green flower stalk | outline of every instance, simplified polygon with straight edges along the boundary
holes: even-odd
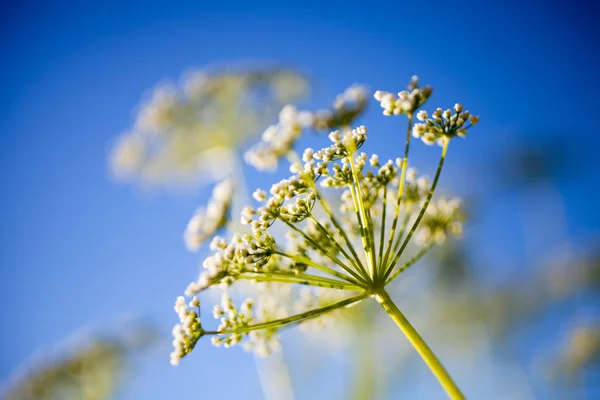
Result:
[[[479,120],[458,104],[451,110],[435,110],[430,117],[419,109],[430,97],[432,89],[427,86],[420,88],[414,76],[408,89],[399,93],[376,92],[375,97],[381,104],[385,115],[408,115],[408,126],[403,158],[381,162],[376,154],[369,155],[361,151],[367,140],[367,127],[361,126],[351,130],[346,124],[329,134],[331,145],[317,151],[307,148],[300,157],[291,148],[304,125],[295,110],[288,107],[280,118],[279,125],[269,131],[259,152],[250,157],[254,164],[275,166],[284,155],[291,160],[290,177],[274,184],[268,192],[258,189],[253,196],[260,206],[246,206],[241,213],[241,222],[249,227],[249,233],[235,233],[230,240],[215,236],[210,245],[214,253],[204,261],[205,272],[187,288],[186,296],[194,296],[188,307],[183,296],[178,299],[175,308],[181,321],[174,329],[174,349],[170,359],[174,365],[191,352],[201,337],[211,335],[213,344],[229,347],[242,342],[246,349],[265,354],[279,347],[278,333],[282,328],[320,319],[371,298],[378,302],[411,342],[452,399],[465,398],[436,356],[389,296],[386,286],[425,255],[434,245],[443,243],[447,235],[461,235],[463,219],[462,205],[459,199],[433,198],[451,139],[457,136],[464,137],[467,130]],[[226,292],[220,305],[214,307],[214,316],[221,321],[215,330],[203,327],[200,318],[198,293],[211,287],[228,287],[240,281],[251,282],[261,287],[266,296],[246,300],[238,308]],[[428,144],[438,143],[442,148],[439,164],[432,182],[408,166],[410,142],[413,135]],[[297,290],[304,295],[292,307],[284,307],[277,297],[283,290]],[[342,201],[335,210],[328,198],[327,192],[335,192]],[[277,229],[285,229],[286,235],[276,233]],[[414,115],[421,121],[413,126]]]

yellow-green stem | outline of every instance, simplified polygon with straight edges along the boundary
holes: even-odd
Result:
[[[408,114],[408,125],[405,146],[405,150],[401,165],[401,176],[398,191],[394,217],[392,221],[392,225],[384,258],[381,262],[384,272],[387,265],[391,249],[392,251],[392,246],[398,221],[400,208],[404,192],[404,188],[408,163],[408,158],[410,146],[412,122],[413,120],[413,114]]]
[[[389,264],[383,278],[384,282],[388,278],[395,265],[398,261],[411,239],[425,213],[434,193],[442,171],[448,148],[450,139],[445,137],[441,156],[432,185],[428,193],[425,201],[419,213],[402,245],[398,251],[397,251],[395,256]]]
[[[382,306],[387,313],[402,331],[430,369],[446,392],[450,398],[454,400],[459,399],[465,399],[465,397],[431,349],[398,308],[388,294],[384,289],[380,289],[372,295]]]
[[[362,265],[360,258],[350,240],[347,234],[341,225],[334,216],[326,202],[321,195],[313,181],[312,188],[323,209],[328,216],[340,235],[342,236],[347,246],[353,255],[356,262],[362,271],[366,271]]]
[[[340,272],[327,267],[317,263],[308,258],[297,255],[292,255],[276,249],[273,253],[297,262],[313,267],[325,273],[330,274],[353,284],[357,284],[360,283],[353,278],[349,276],[347,276]]]
[[[394,279],[403,272],[410,267],[430,250],[434,243],[433,241],[426,246],[421,249],[416,255],[396,270],[388,277],[386,281],[386,285],[390,283]]]
[[[325,256],[338,265],[344,270],[355,278],[357,282],[366,283],[363,278],[341,261],[335,256],[331,254],[324,249],[304,232],[298,228],[294,225],[284,219],[281,218],[279,219],[303,237]]]
[[[348,156],[353,177],[355,193],[355,203],[358,207],[357,210],[359,214],[359,221],[363,221],[361,223],[362,231],[361,236],[363,243],[371,280],[375,280],[375,260],[374,247],[371,242],[371,238],[373,237],[372,226],[368,221],[364,204],[360,182],[357,169],[355,165],[353,155]]]

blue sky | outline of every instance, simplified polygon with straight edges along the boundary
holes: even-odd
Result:
[[[133,187],[114,183],[109,176],[105,160],[112,140],[132,123],[132,111],[144,92],[164,78],[177,79],[186,68],[227,61],[250,60],[278,61],[306,72],[315,80],[314,105],[321,107],[352,82],[364,83],[373,89],[398,91],[415,72],[436,89],[431,105],[451,106],[458,100],[483,117],[482,122],[466,141],[456,146],[444,178],[456,183],[455,191],[492,192],[495,182],[481,181],[481,169],[495,170],[488,160],[501,156],[506,145],[526,139],[531,144],[549,134],[565,139],[581,163],[563,185],[572,236],[583,243],[599,233],[600,217],[595,206],[600,202],[595,161],[600,138],[592,122],[599,109],[600,14],[592,2],[446,2],[426,1],[406,3],[300,2],[288,9],[279,2],[187,2],[59,1],[51,3],[19,2],[0,11],[0,135],[0,318],[2,329],[0,345],[0,380],[37,349],[55,344],[83,326],[108,324],[127,315],[146,315],[167,332],[174,321],[173,301],[197,271],[198,256],[185,251],[181,233],[196,206],[207,199],[206,190],[180,195],[157,193],[148,195]],[[186,392],[188,383],[202,386],[203,394],[221,391],[226,398],[235,398],[241,389],[252,398],[260,398],[252,358],[239,351],[219,351],[204,343],[201,350],[175,370],[165,365],[153,361],[122,398],[173,398]],[[522,261],[523,249],[516,244],[516,217],[509,195],[497,200],[477,227],[488,239],[477,250],[485,254],[500,245],[504,262]],[[375,104],[364,121],[385,132],[395,128],[394,123],[380,120]],[[390,136],[372,134],[371,150],[389,151]],[[228,386],[230,373],[240,377],[239,386]],[[422,149],[422,162],[434,160]],[[509,238],[499,244],[494,238]]]

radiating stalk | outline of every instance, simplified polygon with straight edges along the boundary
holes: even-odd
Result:
[[[402,160],[401,171],[401,176],[398,191],[395,212],[389,237],[387,247],[382,265],[387,266],[387,265],[394,240],[395,233],[398,221],[400,208],[404,192],[404,188],[408,163],[408,158],[410,146],[412,122],[413,120],[413,114],[408,114],[408,125],[406,137],[404,156]]]
[[[250,325],[231,330],[209,331],[204,331],[203,334],[208,335],[240,334],[263,329],[277,329],[292,324],[301,322],[313,318],[315,318],[325,313],[344,307],[357,303],[365,299],[368,295],[366,292],[334,303],[285,318]]]
[[[433,182],[425,201],[416,220],[414,222],[409,233],[408,234],[401,247],[396,254],[392,261],[388,266],[383,280],[386,280],[397,262],[404,251],[417,228],[426,211],[429,204],[434,193],[443,167],[447,152],[448,147],[450,140],[446,137],[443,147],[441,156]]]
[[[410,267],[430,250],[434,242],[431,242],[426,246],[421,249],[416,255],[391,274],[386,281],[386,285],[388,284],[400,274]]]
[[[373,281],[375,278],[375,261],[374,246],[371,242],[371,237],[373,237],[372,226],[368,221],[363,200],[362,191],[360,186],[360,182],[355,164],[353,155],[348,156],[353,178],[355,193],[355,205],[358,207],[357,210],[359,214],[359,221],[361,221],[361,238],[362,238],[370,276]]]

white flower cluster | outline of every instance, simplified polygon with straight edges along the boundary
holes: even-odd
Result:
[[[413,76],[411,81],[406,90],[397,93],[397,97],[394,93],[383,91],[375,91],[374,98],[381,103],[380,104],[383,109],[383,114],[387,116],[405,114],[411,114],[424,104],[431,95],[433,90],[429,85],[419,89],[418,76]]]
[[[463,111],[463,104],[455,104],[453,110],[447,109],[445,111],[438,107],[429,118],[427,112],[422,110],[417,113],[417,119],[424,122],[415,124],[412,131],[412,135],[416,138],[421,138],[423,142],[429,145],[436,143],[443,145],[445,140],[456,136],[465,137],[469,128],[479,122],[479,116],[471,115],[469,111]]]
[[[172,332],[174,338],[172,343],[174,348],[170,355],[170,364],[176,367],[183,356],[191,352],[199,338],[203,335],[203,331],[199,315],[200,302],[198,298],[194,296],[188,306],[199,311],[191,311],[186,304],[184,297],[179,296],[176,301],[174,308],[179,317],[180,323],[175,325]]]
[[[356,84],[347,88],[342,94],[338,95],[331,108],[318,111],[314,113],[313,129],[320,131],[327,131],[335,129],[340,129],[345,130],[352,125],[356,118],[366,109],[368,97],[366,87]]]
[[[215,305],[213,309],[213,314],[215,319],[220,319],[220,324],[217,331],[239,330],[250,325],[253,321],[253,307],[254,303],[252,299],[248,299],[242,303],[239,312],[231,298],[224,292],[221,301],[221,305]],[[241,342],[243,335],[240,333],[233,333],[226,336],[213,336],[211,340],[212,344],[216,346],[223,346],[227,348]]]
[[[269,126],[262,136],[262,141],[258,144],[247,151],[244,156],[247,163],[262,171],[273,171],[277,168],[280,158],[286,156],[302,133],[302,129],[309,127],[312,123],[312,114],[305,112],[298,112],[294,106],[288,105],[280,111],[278,124]]]
[[[449,199],[440,197],[437,201],[433,201],[428,207],[418,229],[415,237],[417,244],[423,246],[431,242],[432,240],[441,245],[445,242],[448,235],[460,236],[463,231],[463,227],[464,213],[462,209],[462,203],[460,199],[456,198]]]
[[[206,208],[202,207],[197,210],[195,214],[188,223],[184,236],[185,242],[190,251],[197,251],[200,247],[202,243],[214,235],[218,230],[226,225],[228,221],[227,215],[229,211],[233,197],[234,185],[230,180],[226,180],[217,184],[213,190],[211,198]]]

